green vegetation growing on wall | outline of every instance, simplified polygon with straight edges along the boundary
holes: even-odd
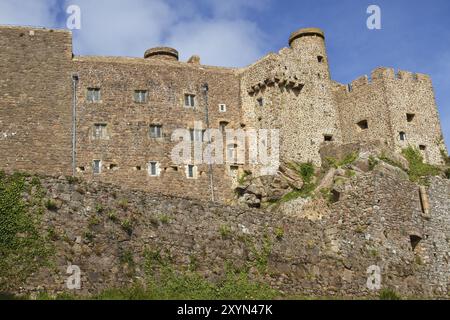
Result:
[[[296,199],[300,197],[307,198],[311,197],[316,187],[314,180],[315,174],[315,169],[314,165],[310,162],[306,163],[291,163],[290,167],[295,170],[302,179],[304,183],[303,187],[300,189],[296,189],[288,193],[281,198],[279,202],[288,202]]]
[[[409,147],[403,150],[402,153],[409,163],[410,167],[408,173],[411,181],[416,182],[421,182],[424,177],[433,176],[441,174],[441,170],[437,167],[429,164],[424,163],[424,160],[422,155],[418,149],[413,147]]]
[[[48,264],[48,258],[52,251],[46,244],[46,240],[43,235],[39,233],[40,223],[40,213],[42,212],[44,203],[42,188],[38,179],[34,178],[28,184],[23,174],[15,174],[7,177],[4,173],[0,173],[0,283],[0,291],[6,291],[10,288],[22,282],[33,272],[40,267]],[[22,196],[24,192],[28,192],[32,193],[32,198],[27,202],[24,201]]]
[[[354,153],[347,154],[342,160],[338,160],[334,158],[330,157],[326,158],[327,163],[328,165],[337,169],[351,164],[355,162],[358,158],[359,157],[359,153],[357,152],[352,152]]]

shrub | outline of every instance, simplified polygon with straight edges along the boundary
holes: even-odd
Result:
[[[219,229],[219,231],[223,239],[229,238],[231,234],[231,227],[228,225],[221,225]]]
[[[275,229],[275,235],[278,240],[282,240],[284,237],[284,229],[281,227],[279,227]]]
[[[97,204],[95,209],[97,213],[102,213],[104,211],[104,207],[100,204]]]
[[[445,176],[446,174],[447,179],[450,179],[450,168],[447,168],[445,171]]]
[[[370,156],[369,159],[369,170],[372,171],[378,164],[379,162],[380,161],[373,156]]]
[[[171,220],[170,216],[169,216],[166,214],[160,214],[159,217],[159,221],[163,224],[169,224]]]
[[[116,222],[118,220],[117,217],[116,213],[114,211],[110,211],[108,214],[108,217],[111,221]]]
[[[124,210],[127,210],[129,206],[128,201],[127,199],[121,199],[118,204],[119,207]]]
[[[52,211],[56,211],[58,208],[56,202],[51,199],[47,199],[45,202],[45,206],[48,210]]]
[[[401,300],[401,298],[394,290],[390,289],[384,289],[380,292],[379,296],[380,300]]]
[[[130,235],[131,235],[133,230],[132,223],[129,219],[124,219],[126,220],[122,221],[121,225],[122,229]]]
[[[428,164],[424,163],[423,157],[418,149],[413,147],[409,147],[403,150],[403,154],[408,161],[410,168],[408,172],[411,181],[417,182],[423,178],[429,176],[433,176],[441,174],[441,170],[435,166]]]
[[[315,169],[313,164],[311,163],[303,163],[298,166],[300,175],[305,183],[307,184],[311,183],[315,173]]]

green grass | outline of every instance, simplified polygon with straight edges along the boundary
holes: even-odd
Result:
[[[219,232],[221,236],[223,239],[227,239],[230,238],[232,231],[230,226],[228,225],[221,225],[219,228]]]
[[[399,296],[394,290],[390,289],[384,289],[380,292],[379,297],[379,299],[382,300],[401,300],[400,294]]]

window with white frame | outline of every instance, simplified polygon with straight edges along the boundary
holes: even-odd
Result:
[[[100,102],[101,98],[101,95],[100,88],[88,88],[87,91],[87,101],[90,102]]]
[[[224,104],[219,104],[219,110],[221,113],[225,113],[227,110],[227,106]]]
[[[101,160],[93,160],[93,173],[96,174],[101,174]]]
[[[147,100],[148,95],[148,91],[146,90],[135,90],[134,97],[134,101],[137,103],[145,103]]]
[[[185,102],[184,100],[185,107],[194,108],[195,106],[195,95],[191,94],[185,94]]]
[[[227,147],[227,161],[230,163],[236,163],[238,162],[237,155],[238,145],[236,144],[229,144]]]
[[[162,126],[160,125],[150,125],[149,134],[151,139],[152,138],[157,139],[162,138]]]
[[[94,124],[94,128],[93,133],[95,139],[105,139],[108,137],[107,130],[107,124],[101,123],[96,123],[98,124]]]
[[[153,177],[157,177],[160,176],[160,167],[159,163],[155,161],[150,161],[148,165],[148,172],[149,176]]]

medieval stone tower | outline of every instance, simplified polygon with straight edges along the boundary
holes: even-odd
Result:
[[[54,175],[75,175],[88,180],[99,180],[160,193],[203,199],[226,201],[233,198],[232,186],[238,172],[245,168],[262,169],[245,162],[230,161],[213,167],[200,163],[174,164],[170,156],[175,143],[171,138],[173,132],[181,128],[189,130],[191,139],[206,144],[202,129],[196,130],[195,123],[207,121],[212,129],[279,129],[280,162],[312,162],[318,166],[321,162],[319,151],[324,144],[340,144],[377,141],[398,152],[409,145],[419,147],[428,163],[442,164],[441,151],[446,152],[431,81],[429,76],[379,67],[370,77],[364,76],[347,85],[331,80],[324,32],[316,28],[301,29],[290,36],[287,47],[266,56],[246,68],[223,68],[202,65],[197,55],[185,62],[179,61],[177,50],[170,48],[151,48],[141,58],[73,56],[72,51],[72,37],[69,31],[2,26],[0,32],[0,168],[8,171],[23,170]]]

